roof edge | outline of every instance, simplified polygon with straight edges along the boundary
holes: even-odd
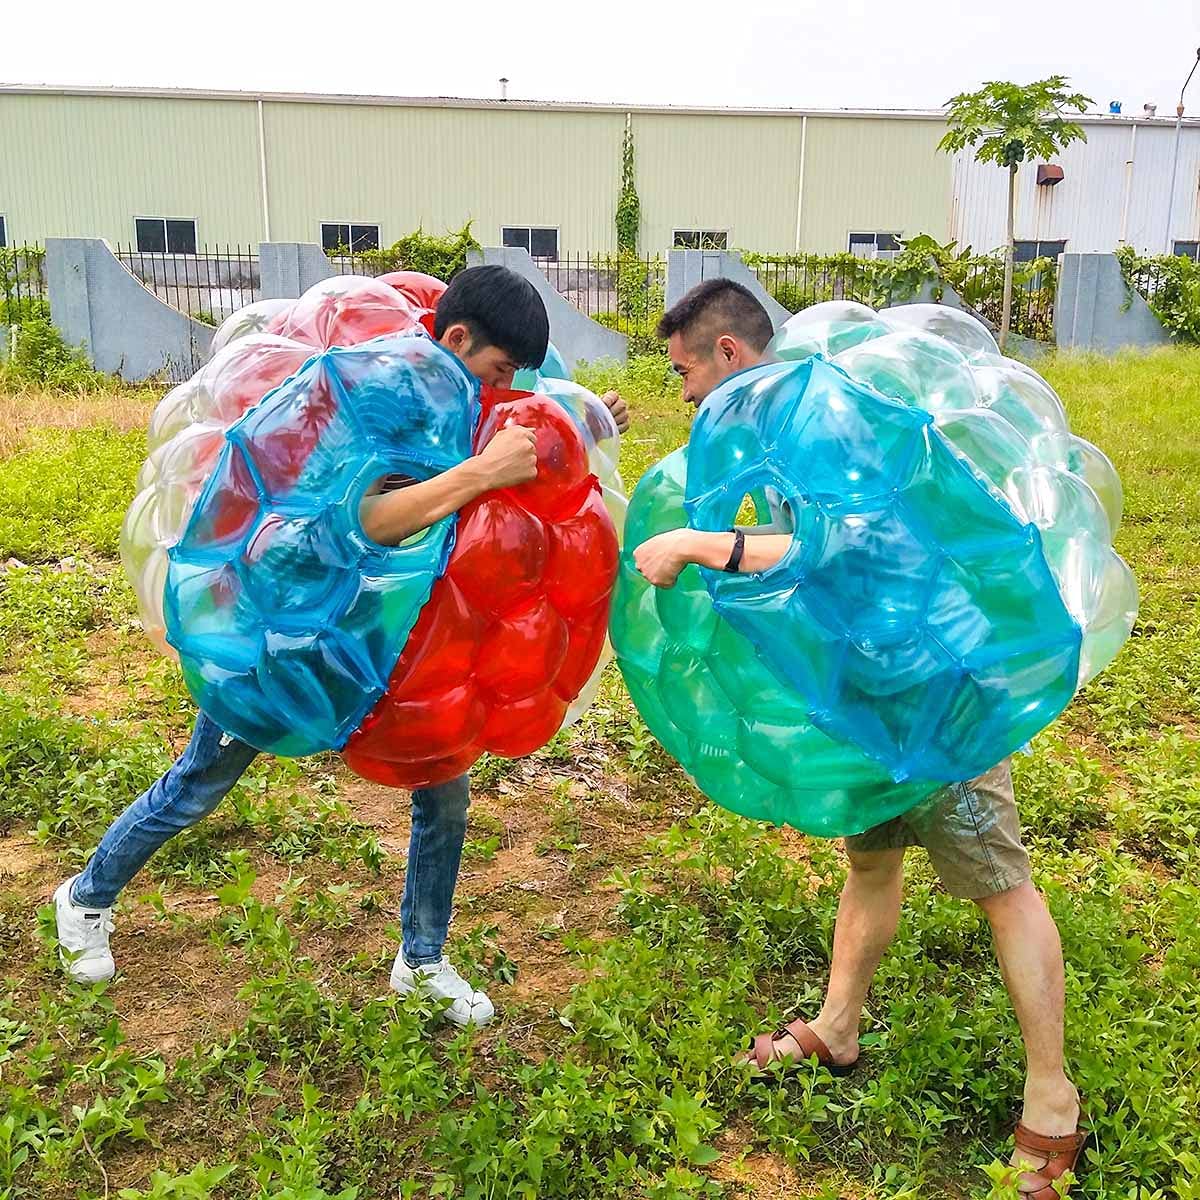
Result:
[[[0,95],[38,95],[165,99],[182,99],[427,108],[576,112],[785,117],[864,118],[903,120],[944,120],[945,109],[830,108],[761,106],[677,105],[556,101],[439,96],[398,96],[390,95],[125,86],[0,83]],[[1169,126],[1176,120],[1173,115],[1153,116],[1096,112],[1073,118],[1080,123],[1091,125],[1117,124],[1126,125]],[[1200,117],[1183,117],[1184,126],[1200,127]]]
[[[943,119],[944,110],[847,108],[829,109],[778,107],[742,107],[711,105],[662,105],[639,103],[608,103],[577,101],[553,101],[440,96],[422,97],[366,94],[317,93],[218,89],[0,83],[0,94],[223,100],[247,102],[307,103],[432,108],[502,109],[632,113],[655,113],[770,116],[868,116],[897,119]]]

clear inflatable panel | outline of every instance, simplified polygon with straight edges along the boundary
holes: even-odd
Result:
[[[937,784],[911,781],[895,784],[884,768],[851,744],[833,740],[811,723],[807,698],[778,678],[751,643],[716,610],[697,567],[686,567],[672,589],[654,589],[636,571],[631,550],[652,535],[685,525],[684,490],[689,458],[685,447],[648,470],[631,498],[626,540],[613,601],[611,634],[621,670],[638,710],[656,737],[685,767],[709,796],[733,811],[826,837],[858,832],[900,813],[930,794]]]
[[[999,349],[989,330],[978,320],[969,314],[948,305],[930,303],[901,304],[879,312],[879,320],[890,328],[916,330],[944,340],[969,360],[981,360],[991,356],[999,356]]]
[[[831,301],[795,315],[771,347],[782,361],[735,375],[706,400],[692,430],[685,486],[676,455],[648,474],[635,495],[611,628],[619,662],[647,722],[717,801],[746,812],[746,799],[729,795],[730,781],[748,765],[742,752],[731,752],[728,722],[719,720],[696,654],[661,653],[694,629],[706,648],[714,620],[741,637],[742,657],[715,668],[718,678],[737,680],[746,653],[772,681],[759,695],[786,707],[754,713],[759,727],[777,739],[808,721],[834,749],[854,754],[890,780],[955,781],[986,770],[1042,729],[1119,650],[1136,618],[1137,585],[1110,543],[1121,516],[1121,485],[1107,457],[1071,433],[1061,400],[1032,368],[1000,356],[987,328],[967,314],[934,305],[910,305],[876,314],[860,305]],[[702,571],[712,608],[640,585],[628,553],[657,530],[654,513],[671,514],[681,488],[689,522],[698,529],[728,529],[744,496],[770,489],[786,504],[795,525],[794,545],[779,565],[759,576]],[[862,825],[834,806],[823,816],[790,808],[776,795],[753,812],[770,809],[800,827],[847,832]],[[787,777],[756,746],[756,774],[782,787]],[[688,696],[712,719],[706,742],[699,741],[705,722],[686,715]],[[749,746],[744,719],[734,741]]]
[[[439,452],[449,466],[470,456],[479,387],[453,356],[425,338],[391,336],[375,346],[373,377],[360,352],[333,350],[316,358],[230,429],[181,539],[171,549],[165,599],[166,635],[179,654],[201,709],[226,712],[226,731],[276,753],[301,754],[341,746],[375,705],[449,551],[454,518],[439,522],[417,541],[385,548],[368,541],[357,522],[357,500],[387,468],[420,474],[429,456],[424,431],[439,430]],[[376,388],[390,384],[398,409],[394,422],[370,425],[357,410],[358,387],[344,388],[342,355],[355,361],[355,380],[371,405]],[[363,576],[391,583],[391,603],[366,616],[361,598]],[[395,438],[406,414],[414,445]]]
[[[272,321],[295,302],[290,299],[273,298],[256,301],[236,311],[226,318],[217,329],[211,345],[211,352],[214,356],[232,342],[253,334],[265,332]]]
[[[785,360],[798,360],[818,353],[831,357],[855,345],[887,333],[888,329],[869,307],[850,301],[828,301],[808,307],[793,315],[776,333],[768,347],[768,355]]]

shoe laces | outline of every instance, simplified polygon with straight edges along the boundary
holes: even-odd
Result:
[[[437,972],[440,986],[449,994],[460,995],[464,998],[469,998],[473,997],[475,990],[470,984],[457,970],[447,958],[443,958]]]
[[[96,913],[94,918],[92,912],[84,913],[82,925],[87,942],[91,945],[102,945],[108,936],[115,931],[115,926],[111,918],[111,909],[104,909]]]

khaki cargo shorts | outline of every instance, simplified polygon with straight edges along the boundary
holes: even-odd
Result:
[[[977,778],[945,787],[912,810],[844,841],[851,852],[881,851],[919,845],[925,848],[941,881],[950,895],[970,899],[986,898],[1020,885],[1031,878],[1029,858],[1021,840],[1009,759]]]

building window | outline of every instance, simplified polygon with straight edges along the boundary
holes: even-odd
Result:
[[[559,252],[558,238],[560,233],[557,228],[542,227],[504,226],[501,231],[502,245],[506,247],[521,248],[526,249],[533,258],[557,260]]]
[[[1174,241],[1174,255],[1188,257],[1195,261],[1200,261],[1200,241]],[[0,245],[2,245],[2,218],[0,218]]]
[[[723,250],[727,249],[728,237],[728,231],[722,230],[677,230],[673,234],[673,244],[674,248],[697,249],[710,249]]]
[[[321,243],[326,254],[347,249],[353,253],[368,250],[379,250],[379,224],[326,222],[321,224]]]
[[[892,258],[901,250],[900,234],[893,232],[851,232],[848,237],[848,250],[853,255],[866,258]]]
[[[0,247],[4,247],[7,246],[6,218],[0,213]]]
[[[196,224],[195,219],[161,218],[135,218],[136,241],[138,253],[179,254],[195,254],[197,249]]]
[[[1014,262],[1028,262],[1041,257],[1047,257],[1055,260],[1065,251],[1066,241],[1062,240],[1041,241],[1027,240],[1015,240],[1014,245]]]

